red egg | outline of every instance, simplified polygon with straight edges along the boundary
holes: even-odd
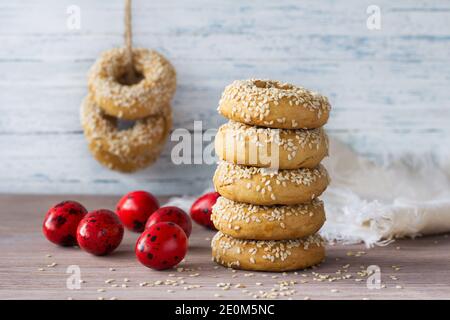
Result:
[[[136,232],[142,232],[144,229],[149,216],[159,208],[159,203],[157,199],[151,194],[145,191],[135,191],[128,193],[122,197],[118,203],[116,208],[116,212],[125,227],[130,230]]]
[[[158,270],[162,270],[170,268],[176,265],[183,260],[187,252],[188,246],[188,239],[182,228],[173,222],[159,222],[152,225],[141,234],[136,243],[135,250],[137,258],[144,266]]]
[[[188,214],[183,210],[177,207],[173,206],[165,206],[167,207],[162,207],[155,211],[148,219],[146,224],[145,229],[147,229],[156,223],[161,222],[172,222],[176,224],[182,228],[188,238],[190,236],[192,229],[192,223],[190,218]]]
[[[73,246],[77,244],[76,235],[77,228],[79,223],[88,211],[79,203],[74,201],[65,201],[60,203],[59,203],[49,209],[45,216],[42,229],[45,236],[49,241],[62,246]]]
[[[192,219],[199,224],[211,229],[216,230],[216,229],[211,219],[212,210],[212,206],[216,203],[218,197],[220,197],[220,194],[216,192],[211,192],[205,194],[197,199],[192,205],[190,210],[190,214]]]
[[[123,226],[117,216],[114,212],[104,209],[89,212],[79,223],[77,231],[77,240],[80,248],[94,255],[107,255],[116,249],[120,244],[123,238],[124,230]]]

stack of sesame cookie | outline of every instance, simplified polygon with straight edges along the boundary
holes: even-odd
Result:
[[[215,140],[215,149],[220,161],[213,180],[216,191],[221,195],[213,209],[212,220],[219,231],[212,241],[213,259],[224,266],[241,269],[267,271],[285,271],[305,268],[320,263],[325,255],[323,241],[317,233],[325,221],[324,203],[318,198],[330,183],[326,169],[319,163],[328,153],[328,139],[322,127],[329,119],[330,105],[326,97],[303,88],[277,81],[252,79],[234,82],[225,88],[219,104],[218,112],[231,120],[220,128]]]

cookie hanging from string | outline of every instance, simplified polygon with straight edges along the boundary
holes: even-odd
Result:
[[[125,0],[125,18],[124,47],[111,49],[103,52],[90,69],[88,76],[88,96],[84,100],[81,107],[81,120],[85,136],[92,154],[99,162],[110,169],[125,172],[131,172],[147,167],[158,159],[172,127],[172,120],[171,101],[176,91],[176,72],[172,64],[161,54],[153,50],[142,48],[133,48],[132,42],[131,0]]]

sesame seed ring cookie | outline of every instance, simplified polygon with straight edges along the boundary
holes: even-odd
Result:
[[[301,129],[291,130],[266,128],[249,126],[235,121],[230,121],[220,127],[215,139],[215,149],[219,158],[232,163],[260,167],[268,167],[284,169],[313,168],[317,166],[320,162],[328,153],[328,139],[325,131],[321,128],[307,130]]]
[[[88,83],[89,89],[96,103],[106,114],[128,120],[137,120],[152,115],[158,114],[161,106],[169,103],[175,92],[176,86],[176,73],[174,68],[169,61],[160,54],[155,51],[141,48],[133,48],[133,55],[134,68],[138,74],[142,75],[143,79],[135,84],[123,84],[122,81],[128,69],[126,53],[124,48],[116,48],[104,52],[92,67],[89,74]]]
[[[330,110],[330,105],[327,98],[315,92],[286,83],[270,80],[250,79],[252,80],[237,80],[226,87],[220,100],[218,110],[220,114],[232,120],[250,125],[284,129],[308,129],[321,127],[327,122]]]
[[[325,251],[323,239],[317,234],[301,239],[276,241],[235,239],[219,231],[214,237],[211,244],[213,260],[224,266],[236,269],[259,271],[271,271],[278,272],[296,270],[307,268],[320,263],[324,260],[325,255]]]
[[[308,236],[314,234],[321,228],[325,221],[325,214],[323,202],[318,199],[314,199],[311,203],[287,206],[261,206],[236,202],[220,196],[212,209],[211,219],[218,230],[234,238],[241,239],[276,240],[296,239]]]
[[[125,130],[119,130],[117,118],[106,116],[93,100],[90,95],[84,99],[81,109],[81,121],[90,151],[99,162],[110,169],[126,172],[132,172],[145,167],[156,161],[162,150],[172,125],[172,117],[170,105],[163,106],[159,114],[136,121],[133,127]]]
[[[307,203],[311,202],[315,198],[321,195],[329,183],[329,177],[325,168],[321,164],[315,168],[305,168],[289,170],[274,170],[263,168],[241,166],[222,161],[219,163],[213,178],[213,181],[216,191],[226,198],[239,202],[261,205],[289,205]]]

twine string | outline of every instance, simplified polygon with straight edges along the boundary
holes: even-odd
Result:
[[[127,65],[126,81],[130,83],[134,83],[138,77],[137,76],[134,66],[133,59],[132,36],[132,22],[131,9],[132,5],[131,0],[125,0],[125,31],[124,35],[125,45],[125,51],[126,55]]]

